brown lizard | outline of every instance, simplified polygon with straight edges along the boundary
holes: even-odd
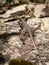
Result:
[[[21,20],[24,25],[28,31],[29,34],[32,41],[37,54],[38,54],[38,51],[34,42],[31,29],[27,23],[26,24],[25,20],[18,16],[18,19]]]

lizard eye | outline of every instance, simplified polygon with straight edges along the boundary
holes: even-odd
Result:
[[[22,44],[25,45],[25,43]]]

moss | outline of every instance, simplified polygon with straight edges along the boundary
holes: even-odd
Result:
[[[32,65],[32,63],[28,61],[22,60],[20,65]]]
[[[24,60],[23,60],[14,59],[10,61],[9,65],[32,65],[32,63],[28,61]]]
[[[0,63],[3,63],[5,60],[3,55],[0,51]]]
[[[24,3],[28,4],[30,1],[31,0],[19,0],[19,2],[23,4]]]
[[[3,55],[0,51],[0,58],[3,58]]]
[[[16,59],[14,59],[10,61],[9,65],[20,65],[20,60]]]
[[[14,1],[12,0],[6,0],[8,4],[12,4],[10,3]]]

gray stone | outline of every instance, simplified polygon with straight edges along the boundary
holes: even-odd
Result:
[[[0,0],[0,6],[3,6],[6,2],[6,0]]]
[[[49,8],[49,0],[46,0],[45,3]]]
[[[36,30],[38,27],[39,29],[39,27],[41,24],[41,22],[39,18],[30,18],[32,19],[28,19],[27,23],[31,28],[32,30]]]
[[[13,3],[17,5],[18,3],[19,5],[19,0],[12,0],[15,2]]]
[[[8,33],[20,33],[18,32],[22,29],[21,28],[18,23],[18,21],[14,21],[12,22],[8,22],[1,25],[0,34],[0,35],[4,33],[10,34]]]
[[[49,19],[49,18],[43,18],[41,19],[43,23],[41,25],[41,31],[40,29],[35,31],[35,35],[36,45],[37,43],[44,44],[48,44],[49,40],[49,21],[48,23]]]
[[[35,17],[39,17],[42,16],[40,15],[45,16],[45,12],[41,11],[47,6],[44,4],[39,4],[37,5],[36,5],[34,9],[34,13]]]
[[[26,6],[26,4],[18,6],[17,6],[7,11],[6,12],[5,14],[1,15],[0,16],[1,17],[6,18],[7,16],[7,18],[11,16],[11,14],[17,13],[17,12],[21,13],[21,10],[23,13],[26,9],[27,4]]]
[[[6,61],[9,60],[15,59],[19,56],[21,56],[21,54],[19,52],[20,49],[22,44],[22,41],[21,41],[19,36],[15,35],[14,36],[10,36],[8,40],[8,43],[5,42],[3,48],[4,48],[3,53],[3,54],[5,57]],[[8,57],[9,55],[10,57],[11,58]]]

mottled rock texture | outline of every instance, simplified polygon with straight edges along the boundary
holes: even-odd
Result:
[[[29,3],[28,5],[26,4],[22,5],[22,4],[18,6],[13,7],[9,9],[7,7],[7,11],[5,7],[5,9],[0,8],[2,9],[0,11],[2,10],[6,11],[4,13],[0,12],[0,51],[3,53],[5,59],[5,63],[7,60],[7,64],[6,62],[4,65],[8,64],[8,59],[9,60],[15,59],[18,58],[26,60],[33,62],[37,63],[35,62],[37,62],[36,56],[36,52],[34,48],[33,43],[34,42],[38,50],[39,52],[40,50],[41,59],[43,60],[44,58],[44,62],[47,63],[49,60],[49,7],[47,6],[46,5],[46,4]],[[23,22],[25,22],[29,27],[32,32],[33,42],[32,41],[28,32],[28,30],[26,26],[25,26]],[[44,1],[45,0],[40,0],[38,1],[43,3]]]

